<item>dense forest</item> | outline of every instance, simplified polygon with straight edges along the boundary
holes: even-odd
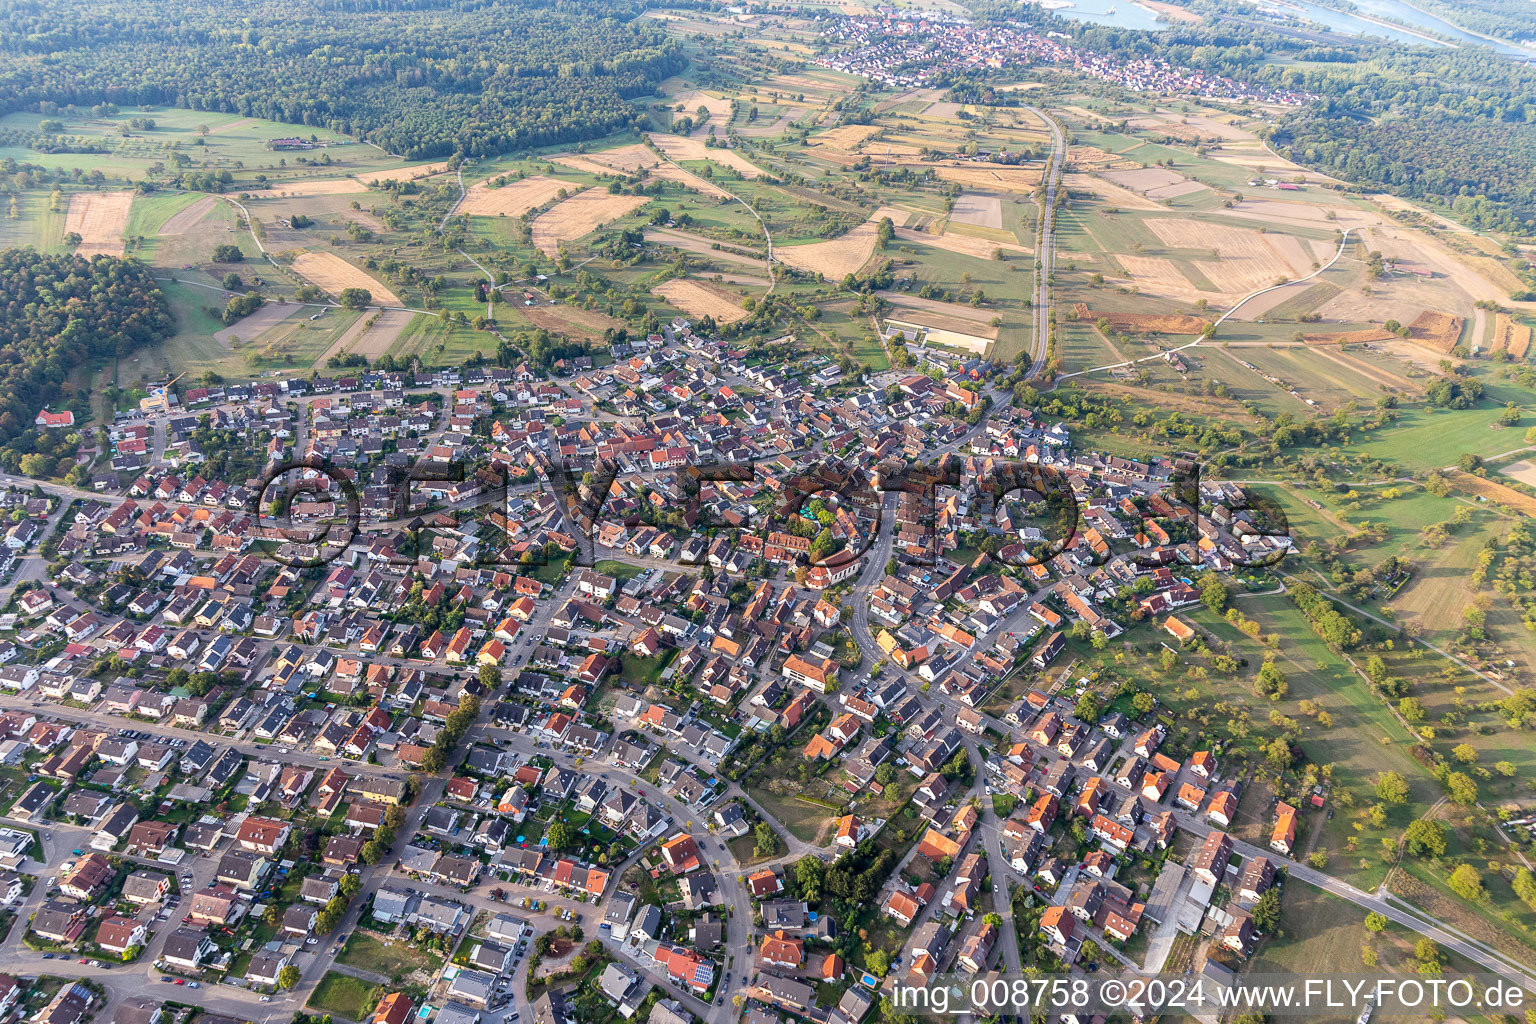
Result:
[[[1479,47],[1418,47],[1361,39],[1346,47],[1329,46],[1252,23],[1218,18],[1208,6],[1196,5],[1213,19],[1199,25],[1173,24],[1157,33],[1071,21],[1029,4],[1014,7],[1000,0],[972,0],[979,16],[1007,21],[1028,20],[1040,28],[1069,34],[1081,45],[1101,53],[1148,56],[1258,84],[1312,93],[1318,100],[1281,117],[1272,140],[1278,151],[1302,163],[1369,188],[1387,188],[1406,197],[1444,202],[1477,226],[1524,232],[1536,229],[1536,68]]]
[[[61,387],[71,372],[92,359],[122,355],[165,340],[174,329],[167,298],[155,284],[150,268],[137,261],[98,255],[90,260],[72,255],[50,255],[26,248],[0,250],[0,443],[11,441],[30,429],[40,408],[59,401]]]
[[[636,115],[627,100],[653,93],[657,83],[686,65],[682,48],[622,0],[534,0],[514,5],[488,0],[268,0],[252,3],[145,0],[107,7],[84,0],[0,0],[0,113],[113,103],[122,106],[167,105],[255,116],[365,137],[387,150],[411,159],[462,154],[476,156],[609,134],[632,124]]]

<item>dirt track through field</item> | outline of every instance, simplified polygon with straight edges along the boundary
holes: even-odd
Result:
[[[125,190],[112,192],[86,192],[73,195],[66,216],[65,233],[78,233],[82,238],[75,252],[83,257],[101,254],[121,256],[125,250],[123,235],[134,196],[134,192]]]
[[[365,272],[332,253],[303,253],[296,258],[291,266],[294,272],[305,278],[333,296],[348,288],[364,288],[371,294],[371,304],[388,305],[404,305],[403,301],[383,283]]]
[[[217,203],[217,199],[210,195],[198,199],[175,213],[164,222],[157,233],[158,237],[171,236],[184,234],[195,226]]]

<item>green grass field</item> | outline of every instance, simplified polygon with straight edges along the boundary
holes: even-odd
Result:
[[[328,971],[312,993],[307,1003],[308,1008],[359,1022],[365,1020],[384,993],[383,988],[360,979],[334,971]]]

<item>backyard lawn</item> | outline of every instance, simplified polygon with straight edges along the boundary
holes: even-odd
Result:
[[[332,971],[326,973],[312,994],[307,1004],[310,1009],[318,1010],[353,1021],[362,1021],[368,1018],[383,993],[381,987],[351,976]]]

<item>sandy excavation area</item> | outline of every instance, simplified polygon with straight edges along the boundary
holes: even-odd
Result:
[[[363,288],[370,292],[372,304],[385,305],[404,305],[403,301],[384,284],[369,274],[332,253],[302,253],[292,263],[292,270],[334,297],[347,288]]]
[[[82,240],[76,250],[78,255],[89,257],[98,254],[121,256],[125,250],[123,235],[134,194],[131,190],[110,192],[86,192],[73,195],[66,215],[65,232],[78,234]]]
[[[561,243],[578,239],[650,202],[649,196],[613,195],[605,189],[591,188],[572,196],[539,215],[532,223],[532,240],[535,247],[549,256],[557,256]]]
[[[475,216],[497,216],[518,217],[531,210],[545,205],[557,198],[562,190],[569,191],[572,187],[571,183],[544,176],[535,176],[495,187],[485,182],[476,183],[467,190],[463,200],[455,211],[456,215]]]
[[[718,323],[731,323],[745,318],[749,315],[737,297],[722,289],[691,279],[682,278],[668,281],[652,289],[652,293],[662,297],[672,305],[693,316],[710,316]]]

